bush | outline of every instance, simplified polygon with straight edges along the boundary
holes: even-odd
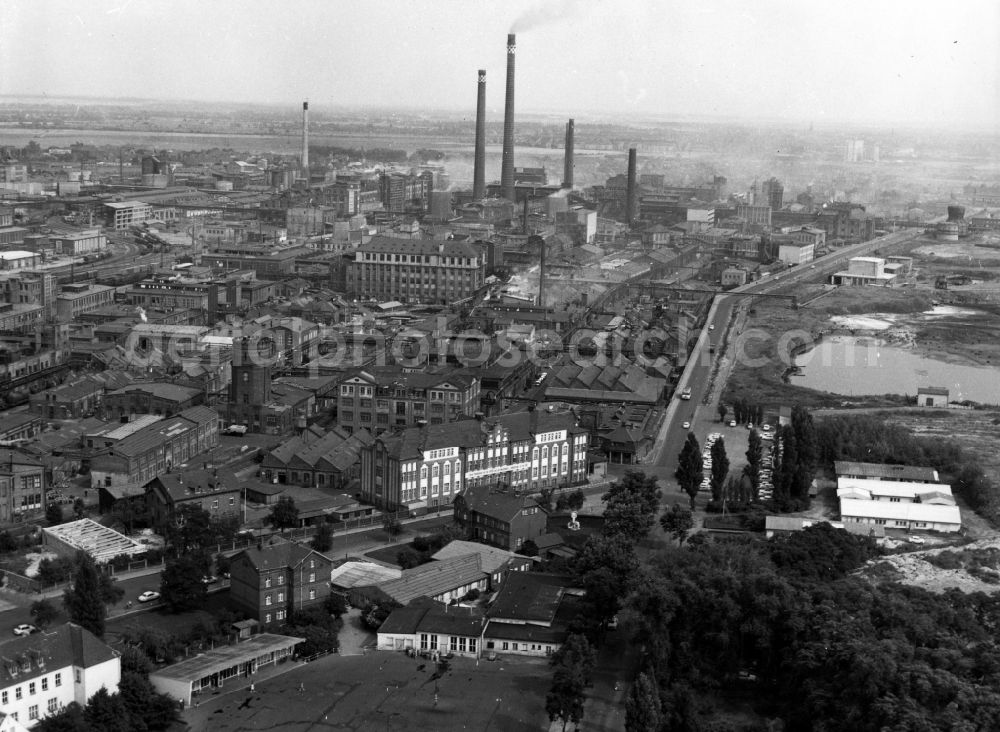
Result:
[[[413,549],[421,552],[425,552],[429,550],[431,545],[430,538],[423,536],[419,536],[414,538],[412,542],[411,542]]]
[[[473,588],[464,595],[462,599],[464,601],[473,601],[477,600],[480,596],[480,590],[476,588]]]
[[[403,569],[407,569],[415,567],[421,564],[421,556],[411,550],[408,549],[399,551],[396,558],[398,564]]]

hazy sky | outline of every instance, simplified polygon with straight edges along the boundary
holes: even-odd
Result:
[[[298,104],[307,97],[315,108],[334,104],[475,109],[476,69],[487,68],[488,105],[502,110],[506,32],[517,29],[517,111],[552,111],[586,117],[587,112],[789,119],[802,121],[948,125],[996,128],[1000,120],[1000,8],[999,0],[829,0],[820,3],[801,0],[493,0],[45,0],[1,0],[0,5],[0,94],[115,96]]]

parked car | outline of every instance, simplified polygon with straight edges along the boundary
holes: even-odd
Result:
[[[729,427],[736,427],[737,425],[736,420],[734,419],[729,421]]]
[[[142,603],[155,601],[160,598],[160,593],[155,591],[145,591],[137,597],[138,601]]]
[[[772,429],[770,424],[764,424],[761,429],[765,432],[769,432]]]
[[[200,579],[202,583],[207,585],[215,582],[219,579],[214,576],[204,576]]]
[[[39,630],[36,626],[29,624],[21,624],[13,627],[13,634],[20,636],[26,636],[35,633],[39,632]]]
[[[688,421],[684,421],[682,424],[682,428],[685,429],[689,429],[691,425],[692,424]]]
[[[924,537],[918,536],[912,536],[908,538],[909,542],[920,545],[927,543]]]

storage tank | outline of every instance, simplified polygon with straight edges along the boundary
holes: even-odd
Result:
[[[958,222],[964,219],[965,210],[964,206],[952,205],[947,207],[947,220],[950,222]]]

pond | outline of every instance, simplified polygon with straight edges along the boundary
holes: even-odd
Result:
[[[792,384],[821,391],[851,396],[893,394],[916,395],[918,387],[944,387],[949,389],[949,401],[970,400],[986,404],[1000,404],[1000,369],[951,364],[917,355],[907,349],[888,345],[878,338],[836,336],[824,340],[812,349],[795,357],[794,363],[800,370],[789,378]]]

